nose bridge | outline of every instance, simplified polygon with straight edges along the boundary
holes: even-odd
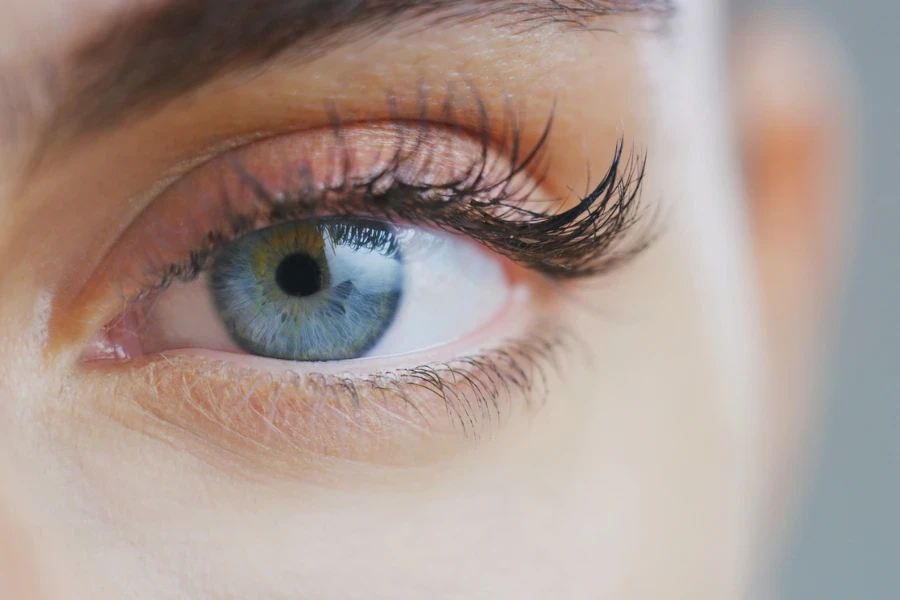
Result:
[[[26,520],[17,508],[18,502],[13,498],[14,488],[4,470],[0,468],[0,598],[31,600],[51,600],[42,588],[37,556],[37,541],[33,530],[26,524]]]
[[[83,588],[73,577],[67,576],[65,558],[55,537],[54,529],[42,521],[41,515],[33,508],[39,504],[29,502],[27,488],[19,484],[18,479],[8,467],[7,456],[0,455],[0,600],[84,600]]]

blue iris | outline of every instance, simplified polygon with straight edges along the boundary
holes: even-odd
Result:
[[[248,353],[294,361],[329,361],[361,357],[376,344],[394,320],[403,290],[403,265],[398,239],[389,225],[377,221],[345,218],[325,218],[280,224],[253,232],[232,242],[217,255],[209,272],[209,287],[220,318],[233,341]]]

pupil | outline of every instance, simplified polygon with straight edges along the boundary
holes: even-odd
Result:
[[[314,294],[320,290],[322,281],[320,268],[313,258],[304,254],[293,254],[288,256],[278,265],[275,275],[276,283],[286,294],[297,297],[304,297]]]

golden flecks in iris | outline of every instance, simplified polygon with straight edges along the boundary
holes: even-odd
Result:
[[[311,256],[323,267],[327,264],[325,257],[325,240],[320,227],[309,223],[292,226],[276,226],[263,234],[261,243],[257,245],[253,256],[253,263],[254,273],[259,280],[263,280],[273,274],[284,258],[292,254],[301,253]]]

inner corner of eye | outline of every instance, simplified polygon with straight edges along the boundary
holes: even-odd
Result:
[[[464,236],[407,225],[395,225],[362,218],[328,217],[283,223],[256,230],[225,245],[216,254],[209,268],[192,282],[175,282],[153,298],[151,307],[134,307],[104,330],[88,353],[93,359],[121,359],[172,352],[246,354],[287,361],[324,362],[402,355],[461,342],[496,326],[499,317],[508,310],[514,286],[507,261]]]

